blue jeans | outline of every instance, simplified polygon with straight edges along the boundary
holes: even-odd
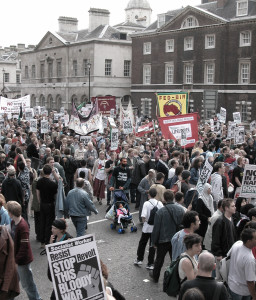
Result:
[[[72,221],[76,229],[77,234],[77,238],[78,237],[85,235],[85,230],[87,223],[87,217],[85,216],[80,217],[76,216],[71,216]]]
[[[39,300],[41,299],[38,292],[37,288],[33,279],[32,268],[31,270],[31,265],[30,263],[26,265],[18,265],[18,272],[21,284],[23,288],[26,292],[29,300]]]
[[[250,295],[248,296],[242,296],[235,293],[229,289],[229,294],[230,292],[231,298],[233,300],[251,300],[251,296]]]

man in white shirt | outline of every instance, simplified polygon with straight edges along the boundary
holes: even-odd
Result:
[[[228,278],[228,284],[230,291],[231,297],[235,300],[239,299],[244,300],[256,300],[256,296],[255,283],[256,279],[255,264],[255,259],[252,253],[252,248],[256,247],[256,230],[251,228],[247,228],[242,231],[241,237],[242,241],[238,241],[232,246],[230,256],[230,266]]]
[[[146,267],[147,269],[152,270],[154,267],[154,263],[155,249],[151,244],[151,234],[153,230],[154,225],[149,225],[147,222],[150,216],[150,212],[156,205],[158,209],[159,209],[163,207],[163,206],[162,202],[156,199],[155,198],[157,194],[157,190],[154,188],[150,188],[149,193],[149,197],[150,199],[144,203],[142,210],[142,214],[141,215],[143,223],[142,234],[139,243],[137,251],[137,258],[134,262],[135,265],[142,265],[142,264],[144,257],[145,250],[148,240],[150,240],[149,252],[148,259],[148,263]]]
[[[177,167],[179,164],[179,162],[177,160],[173,159],[170,161],[170,165],[171,167],[168,174],[168,179],[172,179],[175,174],[175,171]],[[169,164],[168,165],[169,167]]]

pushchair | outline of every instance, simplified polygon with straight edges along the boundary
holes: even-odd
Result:
[[[118,226],[118,233],[121,234],[125,233],[125,229],[127,229],[130,225],[130,229],[132,233],[137,231],[137,227],[136,227],[129,209],[128,200],[125,194],[122,190],[115,190],[113,193],[113,201],[112,206],[109,211],[109,212],[112,216],[113,223],[109,224],[111,229],[116,229]],[[122,216],[118,216],[118,210],[121,203],[122,205],[123,211],[125,212]]]

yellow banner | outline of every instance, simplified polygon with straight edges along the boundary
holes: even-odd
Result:
[[[165,117],[178,115],[185,114],[187,113],[188,93],[161,93],[157,94],[159,112],[159,116],[161,117]]]

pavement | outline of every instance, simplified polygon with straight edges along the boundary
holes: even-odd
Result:
[[[138,210],[134,210],[134,204],[130,204],[130,208],[133,215],[133,219],[138,229],[136,233],[126,229],[125,234],[118,234],[117,230],[110,230],[111,221],[105,219],[107,205],[106,200],[100,205],[94,201],[99,213],[98,215],[92,214],[89,219],[87,233],[94,233],[96,238],[99,254],[101,259],[107,266],[109,273],[109,280],[118,291],[128,300],[163,300],[171,299],[162,291],[163,275],[165,268],[171,260],[167,255],[165,259],[165,264],[161,272],[159,283],[154,283],[150,277],[149,272],[146,268],[148,251],[147,246],[143,265],[139,267],[132,264],[136,258],[137,247],[141,234],[142,225],[138,221]],[[32,268],[35,282],[37,286],[40,295],[43,300],[49,299],[52,291],[52,283],[48,280],[47,273],[47,259],[46,255],[41,256],[40,244],[35,240],[34,225],[34,220],[31,216],[29,220],[31,227],[30,239],[34,258],[32,264]],[[74,237],[76,236],[75,229],[70,219],[68,219],[68,232]],[[23,300],[28,299],[26,293],[21,289],[21,294],[14,300]]]

